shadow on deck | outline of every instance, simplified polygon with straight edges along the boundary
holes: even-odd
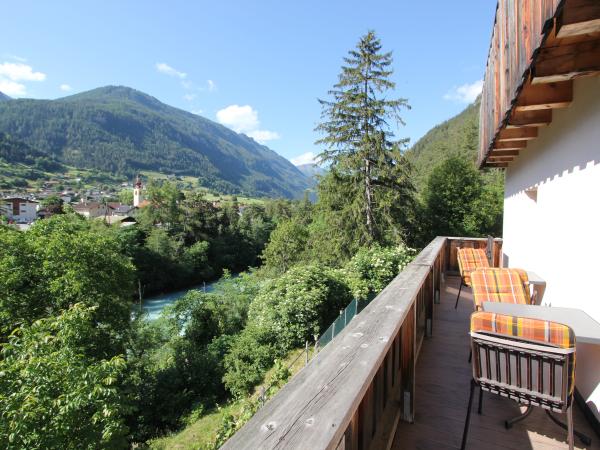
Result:
[[[445,287],[442,292],[441,303],[434,307],[433,336],[423,342],[416,368],[415,419],[413,424],[399,422],[391,449],[455,449],[460,447],[466,413],[471,375],[471,367],[468,361],[469,349],[468,328],[473,306],[470,289],[463,289],[457,311],[454,306],[460,278],[448,276]],[[541,408],[535,408],[529,417],[508,430],[504,429],[504,420],[519,415],[521,411],[519,405],[512,400],[483,392],[483,413],[480,417],[476,411],[476,397],[467,447],[471,449],[557,449],[568,448],[565,431],[552,423]],[[577,406],[574,410],[575,428],[592,438],[592,446],[586,447],[575,437],[575,447],[600,449],[600,438],[596,436]]]

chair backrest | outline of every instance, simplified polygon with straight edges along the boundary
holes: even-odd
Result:
[[[485,249],[467,248],[459,248],[457,251],[457,257],[460,273],[464,283],[470,286],[470,276],[471,272],[477,269],[490,267]]]
[[[521,269],[495,268],[476,269],[471,274],[471,285],[474,299],[475,309],[480,309],[482,303],[486,301],[493,302],[501,302],[521,304],[529,304],[531,300],[528,290],[526,286],[528,282],[527,273]]]
[[[474,312],[471,316],[471,338],[473,378],[485,390],[508,397],[525,404],[530,404],[563,413],[572,401],[575,382],[575,335],[568,326],[554,322],[496,314],[488,312]]]

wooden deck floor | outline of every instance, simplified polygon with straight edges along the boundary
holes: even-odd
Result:
[[[459,281],[459,277],[446,277],[446,289],[442,294],[441,304],[435,305],[433,337],[424,341],[417,365],[416,378],[416,411],[415,422],[411,424],[401,422],[398,426],[391,449],[455,449],[460,447],[466,413],[471,375],[471,368],[468,362],[469,347],[468,338],[469,316],[473,309],[470,289],[463,289],[457,311],[454,307]],[[509,431],[504,428],[504,420],[521,414],[517,402],[484,392],[482,416],[477,415],[477,397],[475,396],[467,449],[567,449],[566,432],[553,423],[540,408],[536,408],[527,419],[514,425]],[[587,448],[600,449],[600,438],[596,436],[580,410],[576,408],[574,412],[575,428],[592,438],[592,446],[586,447],[575,436],[575,448]]]

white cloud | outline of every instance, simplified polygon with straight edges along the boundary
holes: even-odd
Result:
[[[214,81],[209,79],[207,82],[209,92],[213,92],[216,88],[216,83]]]
[[[446,100],[457,101],[463,103],[472,103],[481,92],[483,85],[483,80],[478,80],[472,83],[467,83],[460,86],[455,86],[442,97]]]
[[[6,57],[10,59],[18,61],[23,63],[26,62],[27,62],[27,60],[26,58],[11,54],[5,54]]]
[[[250,105],[241,106],[234,104],[218,111],[216,115],[218,121],[222,124],[230,128],[239,133],[242,132],[246,133],[257,129],[259,125],[258,114]]]
[[[13,81],[41,81],[45,80],[46,74],[39,72],[34,72],[31,66],[21,63],[16,63],[6,62],[1,64],[0,65],[0,76],[7,78]]]
[[[242,106],[235,104],[218,111],[216,115],[218,121],[224,125],[239,133],[243,133],[261,143],[280,138],[280,136],[277,132],[259,129],[260,125],[257,111],[253,109],[250,105],[246,105]]]
[[[260,143],[264,143],[268,141],[279,139],[280,135],[276,132],[267,130],[256,130],[245,133],[255,140]]]
[[[61,84],[59,88],[60,88],[61,91],[68,92],[72,90],[72,87],[68,84]]]
[[[196,94],[190,93],[186,93],[188,94],[184,94],[183,97],[186,101],[193,101],[197,96]]]
[[[0,77],[0,92],[12,97],[22,97],[26,95],[26,88],[23,84],[8,80],[2,79]]]
[[[291,159],[290,161],[296,166],[307,164],[315,164],[317,159],[317,155],[313,152],[307,152],[302,154]]]
[[[165,63],[156,63],[155,67],[157,71],[164,74],[182,79],[185,79],[188,75],[184,72],[179,71]]]

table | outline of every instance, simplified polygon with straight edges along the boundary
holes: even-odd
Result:
[[[552,321],[566,325],[573,329],[576,336],[576,342],[600,345],[600,324],[582,310],[574,308],[555,307],[494,302],[482,302],[482,311],[528,318],[547,320]]]
[[[543,279],[533,271],[527,271],[528,281],[532,288],[533,292],[529,292],[531,296],[535,295],[535,301],[538,305],[542,303],[542,299],[546,288],[546,281]]]

